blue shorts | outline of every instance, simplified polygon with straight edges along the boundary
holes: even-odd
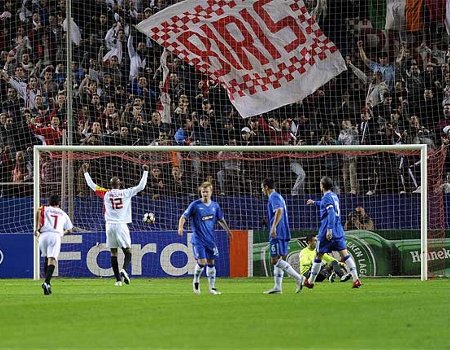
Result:
[[[280,240],[276,238],[271,238],[269,242],[270,253],[271,257],[286,256],[288,255],[289,240]]]
[[[324,237],[319,240],[319,238],[317,239],[316,250],[319,253],[330,253],[333,251],[340,251],[346,249],[347,249],[346,243],[345,241],[345,237],[329,240],[328,240]]]
[[[200,244],[196,243],[192,245],[193,249],[193,254],[196,260],[202,259],[213,260],[219,256],[218,248],[216,246],[212,249],[202,244]]]

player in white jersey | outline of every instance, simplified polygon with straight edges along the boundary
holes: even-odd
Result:
[[[44,257],[44,268],[45,280],[42,284],[44,295],[48,295],[52,293],[51,286],[51,279],[56,266],[56,262],[60,252],[61,244],[61,239],[64,234],[69,232],[73,229],[73,225],[69,217],[60,207],[60,197],[57,195],[52,195],[49,199],[49,206],[41,206],[36,213],[36,222],[35,235],[39,242],[39,246],[43,257]]]
[[[87,184],[95,192],[97,196],[103,199],[105,218],[106,243],[111,252],[111,263],[116,281],[115,285],[120,287],[123,283],[129,284],[130,280],[127,269],[131,262],[131,239],[127,223],[132,223],[131,206],[131,199],[145,188],[147,182],[149,166],[143,164],[143,175],[138,185],[130,188],[121,189],[121,180],[117,177],[113,177],[110,181],[111,189],[109,190],[96,185],[93,181],[88,172],[89,164],[85,163],[82,167]],[[122,269],[119,272],[118,257],[118,248],[121,248],[125,256]]]

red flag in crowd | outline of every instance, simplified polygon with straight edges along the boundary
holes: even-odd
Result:
[[[136,25],[138,29],[183,60],[196,67],[200,72],[221,83],[227,90],[230,100],[243,117],[257,115],[300,100],[304,98],[346,69],[344,60],[334,44],[323,33],[314,19],[308,12],[302,0],[187,0],[168,7]]]

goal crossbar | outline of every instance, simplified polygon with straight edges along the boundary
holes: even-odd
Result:
[[[413,151],[417,152],[420,157],[420,171],[422,184],[427,184],[427,171],[428,167],[427,158],[427,144],[409,144],[407,145],[359,145],[349,146],[345,145],[321,146],[217,146],[43,146],[34,146],[34,187],[33,192],[34,208],[34,212],[37,211],[41,200],[39,191],[40,185],[40,153],[45,152],[69,152],[73,151],[80,152],[163,152],[218,152],[222,151],[231,152],[280,152],[295,153],[318,152],[328,152],[333,151],[344,152],[396,152]],[[421,264],[421,280],[427,280],[428,276],[428,260],[427,235],[428,221],[427,214],[428,210],[427,205],[428,195],[427,186],[423,185],[420,192],[420,208]],[[35,242],[34,253],[34,279],[39,279],[40,266],[39,249],[37,242]]]

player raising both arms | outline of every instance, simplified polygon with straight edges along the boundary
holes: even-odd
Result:
[[[60,197],[57,195],[52,195],[49,199],[49,206],[41,206],[36,213],[36,222],[35,235],[39,242],[39,247],[44,258],[44,270],[45,280],[42,284],[44,295],[48,295],[52,293],[51,286],[51,280],[61,248],[61,238],[65,233],[69,233],[73,228],[73,225],[69,217],[60,207]]]
[[[264,293],[267,294],[278,294],[282,292],[282,282],[285,271],[297,281],[296,293],[300,292],[302,288],[302,284],[305,278],[295,271],[291,265],[285,260],[288,252],[288,247],[291,236],[289,226],[287,208],[284,198],[274,189],[274,183],[272,179],[265,178],[261,184],[261,189],[264,194],[268,196],[267,210],[268,218],[268,223],[270,232],[269,237],[269,246],[271,258],[271,262],[274,267],[274,287]]]
[[[219,254],[215,241],[214,228],[217,221],[227,233],[229,238],[232,239],[232,233],[225,220],[221,209],[218,203],[211,200],[213,189],[211,182],[204,182],[199,189],[201,198],[192,202],[184,212],[179,219],[178,228],[178,235],[182,236],[184,231],[184,225],[187,219],[190,219],[190,226],[193,232],[191,242],[193,246],[193,250],[194,256],[197,262],[194,270],[193,287],[193,292],[200,295],[200,277],[206,264],[206,273],[209,284],[209,293],[216,295],[221,294],[215,287],[216,272],[215,263],[215,259]]]
[[[353,288],[359,288],[361,285],[357,272],[355,262],[347,250],[344,230],[342,226],[340,212],[340,202],[338,196],[332,191],[333,185],[331,178],[327,177],[323,177],[320,182],[320,187],[323,194],[321,201],[315,201],[311,199],[306,200],[308,205],[317,205],[320,209],[320,215],[321,223],[317,237],[316,252],[316,256],[312,265],[310,277],[305,281],[304,285],[308,288],[314,288],[314,283],[322,265],[322,258],[325,253],[330,253],[337,250],[340,254],[341,260],[345,262],[353,279]]]
[[[127,223],[132,223],[131,206],[131,198],[136,195],[145,188],[147,182],[149,166],[143,164],[143,175],[138,185],[130,188],[121,189],[121,182],[118,177],[114,177],[109,181],[112,189],[108,190],[96,185],[91,178],[88,172],[89,164],[85,163],[82,167],[87,184],[95,192],[97,196],[103,199],[106,237],[106,243],[111,252],[111,264],[116,280],[115,286],[122,286],[122,282],[129,284],[130,280],[127,269],[131,262],[132,255],[131,252],[131,239]],[[125,256],[123,266],[119,272],[118,257],[118,248],[121,248]]]

